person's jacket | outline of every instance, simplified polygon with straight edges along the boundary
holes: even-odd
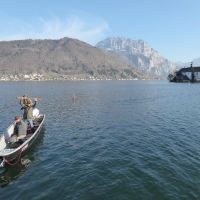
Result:
[[[24,121],[22,120],[21,120],[15,124],[14,130],[12,135],[10,136],[16,135],[18,137],[22,135],[26,135],[27,131],[27,127]]]
[[[18,137],[21,136],[26,136],[27,132],[27,127],[24,121],[22,120],[21,120],[15,124],[14,129],[14,130],[11,136],[8,140],[8,142],[13,143],[17,142],[18,141]]]
[[[34,101],[36,102],[32,105],[28,106],[27,105],[22,103],[22,101],[20,101],[20,103],[22,107],[22,109],[24,109],[23,119],[32,119],[33,117],[33,109],[36,105],[37,101]]]

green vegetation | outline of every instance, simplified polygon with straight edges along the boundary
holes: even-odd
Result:
[[[19,40],[7,42],[0,42],[0,76],[17,75],[21,80],[24,75],[37,74],[41,74],[48,79],[60,79],[60,78],[69,80],[74,79],[89,79],[93,78],[102,79],[118,79],[123,78],[127,79],[136,78],[142,79],[143,78],[148,78],[148,76],[141,72],[133,65],[131,65],[121,58],[115,55],[108,53],[101,49],[75,39],[65,38],[58,40]]]

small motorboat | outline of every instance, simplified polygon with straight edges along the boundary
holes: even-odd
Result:
[[[10,143],[6,140],[5,139],[5,138],[9,138],[12,134],[14,129],[15,123],[12,124],[8,127],[6,132],[2,134],[2,135],[0,138],[0,167],[2,167],[7,163],[11,165],[12,165],[16,164],[19,160],[21,156],[32,144],[35,140],[39,134],[42,127],[45,119],[45,115],[41,114],[38,114],[38,115],[34,117],[33,122],[35,130],[33,134],[31,131],[27,130],[27,134],[24,138],[20,138],[17,142],[18,144],[16,148],[11,147]],[[15,163],[11,163],[9,162],[13,161],[16,160]]]

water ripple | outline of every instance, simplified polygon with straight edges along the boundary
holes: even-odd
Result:
[[[200,194],[199,174],[200,162],[199,144],[200,140],[199,131],[200,123],[198,119],[199,113],[198,100],[200,96],[199,89],[200,85],[196,84],[194,88],[186,84],[172,84],[165,81],[94,81],[64,82],[0,82],[0,90],[4,97],[0,103],[0,107],[16,102],[15,97],[31,91],[31,95],[36,96],[42,93],[42,101],[38,101],[38,107],[41,112],[46,114],[45,127],[41,135],[30,150],[22,158],[19,164],[13,167],[7,166],[0,174],[1,197],[5,199],[9,196],[16,198],[45,199],[173,199],[198,199]],[[0,111],[0,116],[3,121],[1,133],[5,130],[12,120],[14,113],[20,113],[20,106],[16,105]],[[75,94],[77,98],[75,102],[72,98]],[[24,88],[23,92],[17,88]]]

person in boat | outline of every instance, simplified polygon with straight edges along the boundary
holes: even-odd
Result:
[[[7,140],[10,144],[11,142],[11,144],[16,142],[21,138],[22,138],[26,137],[27,131],[26,125],[24,121],[21,119],[20,115],[16,115],[14,121],[15,119],[15,123],[14,130],[10,138],[5,138],[5,140]]]
[[[28,104],[24,104],[24,101],[23,103],[21,99],[20,102],[20,103],[22,107],[23,110],[24,108],[24,112],[23,117],[25,124],[26,122],[27,128],[28,126],[28,121],[30,124],[32,132],[34,132],[33,119],[32,121],[33,115],[33,109],[36,105],[37,101],[37,99],[35,99],[35,103],[33,105],[31,101],[27,100],[26,103]]]
[[[28,98],[27,94],[24,94],[23,97],[23,104],[27,105],[29,101],[30,102],[31,102],[32,105],[32,102],[30,98]],[[22,106],[21,111],[23,108]]]

